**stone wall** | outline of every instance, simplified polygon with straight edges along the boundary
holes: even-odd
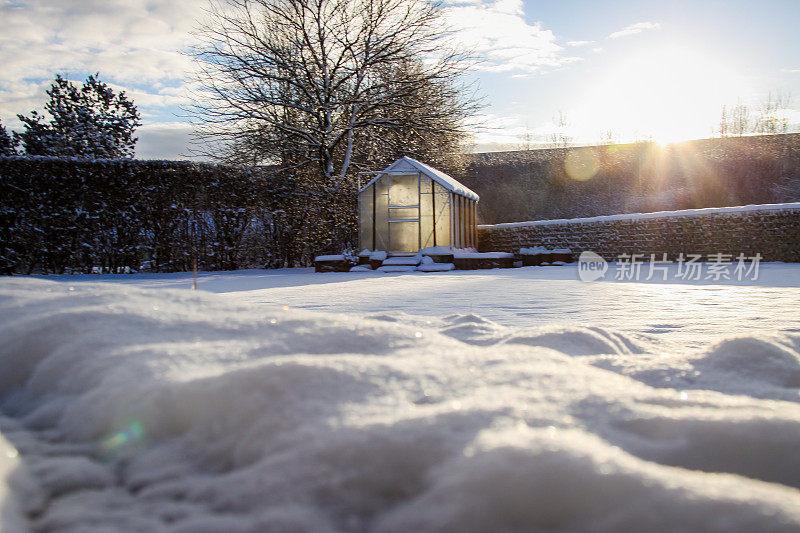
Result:
[[[543,246],[551,248],[570,248],[576,255],[585,250],[593,251],[608,260],[615,260],[619,254],[655,254],[659,260],[665,252],[670,260],[676,260],[679,254],[700,254],[704,257],[719,253],[737,256],[742,253],[749,258],[759,252],[764,261],[800,262],[800,203],[791,203],[620,215],[575,219],[551,220],[478,226],[479,251],[517,251],[522,247]]]
[[[800,202],[800,133],[695,140],[665,145],[650,142],[471,154],[465,158],[466,168],[453,171],[453,177],[480,196],[479,217],[482,223],[493,224],[532,220],[603,216],[621,213],[635,213],[755,204]],[[590,179],[578,180],[571,178],[568,169],[569,160],[583,172],[596,172]]]

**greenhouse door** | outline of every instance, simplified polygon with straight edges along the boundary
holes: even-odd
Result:
[[[389,251],[398,252],[417,252],[420,248],[420,205],[419,174],[388,174],[389,182],[388,200],[389,246]]]

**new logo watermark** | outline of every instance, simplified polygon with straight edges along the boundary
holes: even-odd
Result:
[[[654,254],[630,254],[624,253],[617,256],[614,264],[614,280],[629,281],[649,281],[655,278],[666,282],[669,278],[684,281],[716,281],[729,280],[742,281],[749,280],[754,281],[758,279],[759,267],[762,257],[760,253],[750,257],[742,253],[737,255],[720,253],[704,255],[700,254],[680,254],[675,261],[667,260],[667,254],[661,254],[660,259]],[[580,281],[589,282],[603,279],[611,266],[604,258],[592,251],[585,251],[580,254],[578,264],[578,273]]]
[[[590,251],[585,251],[580,254],[578,262],[578,273],[580,281],[588,282],[595,281],[604,277],[609,267],[608,263],[605,259],[594,252]]]

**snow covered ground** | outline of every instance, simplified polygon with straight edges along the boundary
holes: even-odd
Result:
[[[800,518],[800,267],[763,263],[758,281],[685,283],[579,282],[575,266],[421,274],[315,274],[306,269],[201,274],[198,293],[190,291],[191,275],[74,276],[0,279],[0,508],[3,531],[228,531],[621,531],[798,531]]]
[[[498,332],[521,327],[593,325],[621,331],[632,336],[640,336],[674,352],[705,347],[713,340],[735,334],[782,330],[800,331],[800,264],[760,263],[757,279],[729,280],[680,280],[673,264],[665,277],[657,274],[648,282],[646,269],[642,270],[641,282],[614,281],[615,268],[612,262],[605,282],[579,282],[576,265],[430,273],[314,273],[312,269],[258,270],[200,273],[198,285],[199,290],[217,293],[234,302],[282,306],[364,316],[384,315],[390,320],[399,320],[437,327],[444,323],[436,319],[455,314],[474,314],[490,322]],[[144,288],[192,288],[192,273],[168,274],[48,276],[43,279],[75,284],[86,282],[105,282],[129,284]]]

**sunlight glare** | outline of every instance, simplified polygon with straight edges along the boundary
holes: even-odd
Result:
[[[719,121],[723,104],[735,102],[738,96],[748,92],[744,78],[719,61],[687,47],[673,45],[664,47],[633,52],[614,67],[604,72],[595,83],[590,83],[576,115],[582,121],[592,124],[596,131],[615,131],[622,140],[653,140],[663,143],[709,136]]]

